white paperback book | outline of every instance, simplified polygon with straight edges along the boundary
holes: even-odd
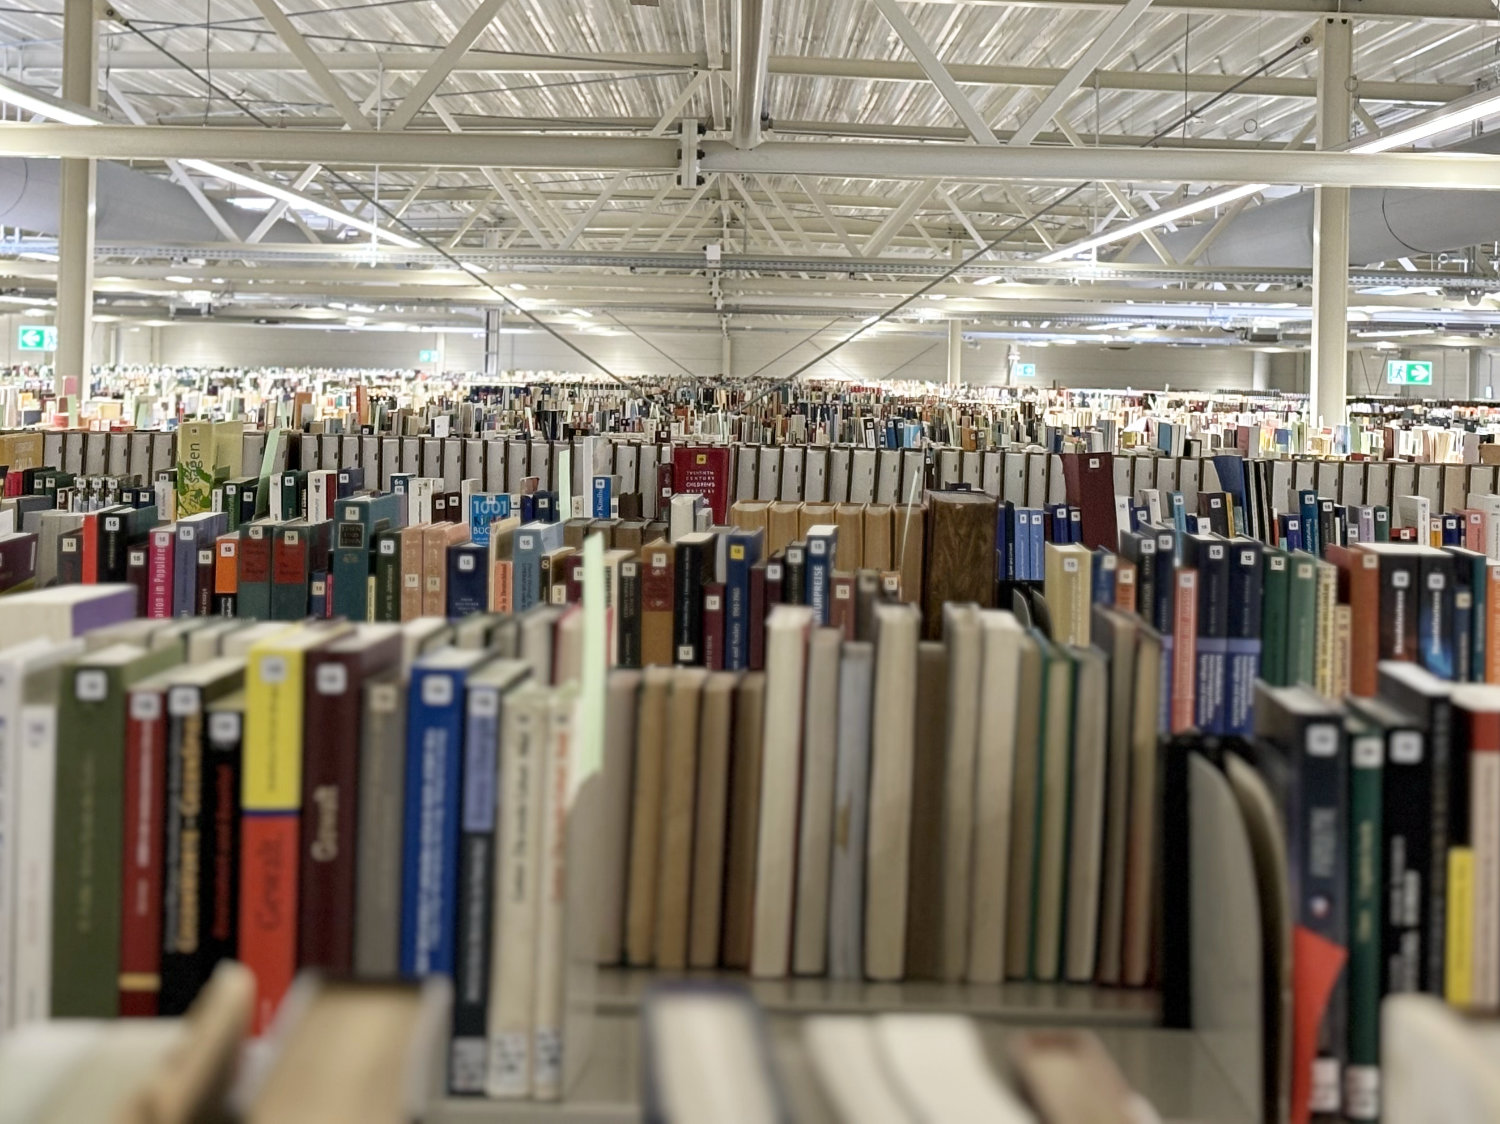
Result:
[[[798,834],[797,883],[794,912],[793,973],[800,975],[822,975],[826,969],[830,870],[834,832],[834,796],[837,754],[837,707],[842,631],[832,628],[815,628],[809,636],[805,685],[800,821]]]
[[[983,1121],[987,1124],[1033,1124],[1035,1117],[999,1078],[986,1056],[976,1023],[963,1015],[884,1014],[875,1017],[877,1042],[891,1080],[918,1121]]]
[[[912,791],[916,669],[920,613],[915,605],[896,603],[876,606],[876,651],[867,858],[868,881],[865,908],[865,975],[873,981],[900,980],[904,971]]]
[[[541,814],[535,972],[535,1002],[532,1023],[532,1095],[541,1100],[557,1099],[562,1095],[564,1042],[565,994],[569,956],[566,931],[568,835],[570,776],[576,751],[578,696],[576,688],[571,685],[554,690],[547,702],[549,727],[542,745],[541,790],[533,807]]]
[[[973,863],[966,977],[972,983],[999,983],[1004,978],[1007,904],[1009,899],[1010,840],[1014,785],[1017,728],[1016,711],[1025,704],[1020,694],[1021,649],[1031,641],[1012,613],[985,609],[980,615],[982,658],[979,692],[979,735],[976,749],[972,845]]]
[[[774,608],[766,621],[766,713],[764,725],[761,788],[750,968],[751,976],[777,978],[788,974],[792,937],[796,858],[796,836],[801,772],[804,677],[808,640],[815,612],[808,606],[780,605]]]
[[[863,912],[868,806],[874,647],[869,641],[845,642],[839,670],[837,765],[835,779],[835,823],[829,899],[829,975],[835,979],[855,980],[863,978]]]
[[[491,1098],[525,1098],[532,1092],[532,1041],[536,988],[537,932],[539,924],[543,797],[542,784],[550,717],[548,692],[540,686],[526,685],[514,692],[502,718],[500,806],[498,822],[494,930],[492,940],[486,1092]]]

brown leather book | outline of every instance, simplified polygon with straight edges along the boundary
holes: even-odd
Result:
[[[641,666],[669,666],[675,661],[673,652],[675,580],[675,548],[663,538],[646,545],[642,550],[641,585]]]
[[[810,503],[804,502],[800,507],[798,518],[798,538],[805,538],[812,527],[817,525],[834,523],[836,512],[836,506],[828,503]]]
[[[470,530],[468,522],[443,522],[431,524],[423,534],[422,593],[422,616],[446,616],[447,552],[449,545],[470,541]]]
[[[833,521],[838,529],[834,569],[851,573],[864,566],[864,505],[853,503],[837,504]]]
[[[638,553],[646,541],[645,535],[646,521],[638,519],[626,519],[622,518],[615,528],[612,544],[613,548],[630,550]]]
[[[907,978],[933,980],[942,978],[943,937],[944,841],[945,758],[947,737],[947,652],[941,640],[923,641],[918,645],[911,801],[909,863],[909,889],[906,918],[905,971]]]
[[[400,616],[403,621],[415,619],[423,615],[423,539],[426,529],[433,524],[417,524],[406,527],[400,534]]]
[[[710,674],[703,686],[698,737],[698,768],[696,803],[693,823],[691,909],[687,965],[694,968],[714,968],[718,963],[723,915],[731,760],[735,695],[741,676],[739,672],[721,671]]]
[[[920,603],[924,613],[924,638],[937,639],[941,634],[942,605],[948,602],[972,602],[989,609],[995,605],[996,539],[997,501],[981,492],[929,492],[926,518],[927,570]],[[910,600],[909,571],[903,555],[903,600]]]
[[[699,721],[703,687],[709,673],[704,668],[686,667],[674,670],[669,698],[666,746],[661,789],[661,837],[658,855],[657,902],[654,937],[656,968],[682,971],[687,965],[689,915],[694,847],[694,818],[698,757]]]
[[[765,695],[765,672],[756,670],[743,676],[736,691],[729,792],[723,917],[722,966],[744,970],[750,961],[761,776],[761,764]]]
[[[581,549],[585,538],[588,533],[593,522],[592,518],[569,518],[564,524],[564,545],[576,549]]]
[[[864,504],[862,545],[863,557],[863,567],[883,572],[894,569],[896,556],[892,544],[893,515],[890,504]]]
[[[669,667],[647,667],[644,672],[637,710],[637,729],[626,909],[625,959],[628,966],[651,966],[655,949],[654,933],[657,910],[658,864],[662,823],[662,789],[668,722],[668,705],[673,672]]]
[[[779,501],[769,504],[767,526],[766,549],[767,556],[781,550],[800,536],[800,503],[786,501]]]
[[[1081,510],[1081,532],[1083,544],[1091,550],[1104,547],[1112,551],[1118,551],[1118,527],[1115,508],[1113,454],[1106,452],[1090,453],[1066,453],[1061,455],[1067,504]]]
[[[740,529],[750,531],[767,529],[770,504],[763,501],[742,500],[734,503],[729,510],[729,524]]]

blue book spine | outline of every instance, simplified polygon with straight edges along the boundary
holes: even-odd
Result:
[[[490,540],[491,526],[494,521],[508,517],[510,513],[510,497],[506,494],[473,493],[470,497],[469,521],[471,542],[488,547]]]
[[[540,532],[528,525],[518,530],[515,536],[512,578],[513,586],[513,611],[519,613],[538,603],[540,599],[542,546]]]
[[[1187,515],[1184,496],[1179,492],[1169,492],[1168,497],[1172,524],[1179,533],[1187,533],[1188,529],[1187,520]]]
[[[807,536],[806,585],[806,601],[814,610],[818,624],[824,626],[829,624],[831,617],[831,580],[836,538],[836,532],[811,533]]]
[[[762,532],[736,531],[730,534],[727,549],[725,595],[725,670],[741,670],[748,667],[750,617],[749,601],[751,569],[760,559]]]
[[[405,781],[401,929],[398,967],[403,975],[453,974],[456,906],[464,674],[459,670],[418,668],[414,669],[410,692]]]
[[[1093,553],[1092,582],[1091,603],[1109,607],[1114,605],[1118,556],[1103,548],[1098,548]]]
[[[328,611],[329,607],[330,587],[333,583],[327,571],[314,571],[309,578],[309,615],[315,619],[327,619],[330,615]]]
[[[1321,558],[1322,554],[1319,532],[1318,501],[1317,493],[1311,490],[1304,490],[1298,493],[1298,512],[1301,520],[1303,544],[1301,548]]]
[[[1224,690],[1227,713],[1225,719],[1226,733],[1247,736],[1252,732],[1254,684],[1259,672],[1262,645],[1263,559],[1261,544],[1251,539],[1238,539],[1230,544],[1227,656],[1226,683]]]
[[[453,1028],[450,1058],[450,1087],[454,1093],[482,1094],[487,1051],[487,1023],[494,903],[493,889],[498,799],[498,751],[501,692],[496,686],[469,689],[464,739],[457,931],[454,973]]]
[[[1068,524],[1068,543],[1082,543],[1081,514],[1081,507],[1068,507],[1066,511]]]
[[[611,482],[609,476],[593,476],[592,503],[592,517],[596,519],[610,519],[611,495]]]
[[[364,520],[363,505],[352,505],[359,518],[352,520],[344,519],[334,525],[335,544],[332,572],[332,594],[333,614],[355,622],[366,620],[368,613],[368,577],[371,571],[368,524]]]
[[[449,546],[447,557],[446,613],[450,620],[488,611],[487,546],[471,542]]]
[[[1461,517],[1453,514],[1444,514],[1442,518],[1442,545],[1447,546],[1463,546],[1463,523]]]
[[[1149,520],[1149,505],[1132,501],[1129,506],[1129,529],[1133,532],[1138,532],[1142,524]]]
[[[1454,630],[1454,567],[1451,555],[1422,555],[1419,566],[1420,596],[1418,612],[1418,661],[1431,673],[1441,678],[1451,680],[1455,677],[1457,663]]]
[[[1484,558],[1475,558],[1472,564],[1471,594],[1473,606],[1471,620],[1471,681],[1485,682],[1487,654],[1487,592],[1488,560]]]
[[[174,540],[173,579],[173,616],[191,616],[195,614],[194,593],[196,582],[196,539],[197,529],[192,523],[178,523]]]
[[[520,518],[523,523],[528,523],[536,521],[536,493],[523,493],[520,498]]]
[[[1030,571],[1029,580],[1034,582],[1043,580],[1045,554],[1044,547],[1046,539],[1045,530],[1045,512],[1040,509],[1033,509],[1031,514]]]
[[[1205,733],[1222,734],[1226,732],[1227,710],[1224,694],[1227,678],[1227,622],[1229,566],[1227,543],[1217,540],[1205,544],[1199,539],[1194,539],[1198,589],[1198,632],[1196,640],[1196,664],[1195,723]]]

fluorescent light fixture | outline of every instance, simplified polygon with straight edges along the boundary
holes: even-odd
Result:
[[[339,209],[319,202],[305,195],[214,162],[187,158],[182,165],[246,188],[256,193],[286,202],[298,209],[319,214],[341,225],[367,233],[407,249],[421,248],[420,242],[384,229]],[[51,121],[72,125],[88,126],[108,122],[106,114],[76,106],[22,83],[0,76],[0,102],[41,116]]]
[[[419,248],[421,244],[415,240],[385,229],[333,206],[324,204],[298,192],[214,162],[195,159],[181,160],[183,166],[286,202],[297,209],[316,213],[341,225],[367,233],[408,249]]]
[[[1155,212],[1087,239],[1059,248],[1037,259],[1039,263],[1047,264],[1062,261],[1214,208],[1255,194],[1269,188],[1269,184],[1245,184],[1216,190],[1174,207]]]
[[[1491,89],[1462,98],[1399,125],[1388,131],[1342,146],[1336,150],[1365,154],[1382,153],[1409,146],[1428,138],[1474,122],[1500,111],[1500,90]],[[1213,191],[1190,202],[1158,212],[1056,250],[1037,259],[1041,263],[1058,262],[1134,236],[1147,231],[1266,190],[1270,184],[1247,184]]]
[[[59,256],[55,253],[43,251],[24,251],[17,256],[24,259],[46,262],[59,262]]]
[[[181,284],[190,284],[195,280],[191,277],[183,275],[165,275],[164,280],[170,283]]]
[[[489,272],[486,268],[475,263],[464,261],[459,262],[460,268],[476,276],[483,276]]]

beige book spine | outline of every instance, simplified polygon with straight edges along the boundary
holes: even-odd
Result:
[[[743,970],[749,967],[758,835],[766,676],[762,670],[745,674],[736,693],[730,785],[723,916],[722,959],[724,967]]]
[[[542,823],[538,862],[539,872],[532,1057],[533,1061],[532,1092],[537,1099],[550,1100],[560,1097],[562,1089],[564,990],[569,955],[565,923],[570,773],[574,763],[577,697],[573,689],[552,692],[549,700],[550,726],[543,748],[542,784],[536,808]]]
[[[875,719],[873,723],[865,923],[865,962],[867,978],[877,981],[900,980],[904,965],[909,858],[917,648],[921,614],[913,605],[881,605],[877,610],[877,652],[875,686]]]
[[[408,526],[402,533],[400,538],[401,564],[400,612],[402,621],[415,619],[423,615],[423,536],[428,524]]]
[[[598,960],[600,964],[613,965],[622,961],[625,939],[625,918],[629,872],[631,804],[637,722],[637,705],[643,673],[634,669],[616,669],[611,672],[607,690],[600,836],[600,912]]]
[[[947,982],[963,979],[967,965],[975,836],[975,809],[977,794],[976,756],[979,736],[980,685],[982,664],[980,614],[974,605],[949,605],[944,610],[944,641],[947,647],[946,733],[943,807],[940,822],[942,834],[942,909],[939,977]]]
[[[668,725],[662,792],[660,848],[658,853],[657,904],[655,931],[655,964],[658,969],[681,970],[687,966],[687,954],[695,798],[701,694],[708,673],[702,668],[677,668],[674,672],[668,707]]]
[[[822,975],[827,969],[828,910],[833,840],[833,807],[836,758],[838,675],[841,634],[837,629],[817,628],[810,634],[804,705],[800,823],[798,841],[796,901],[794,910],[793,973],[800,975]]]
[[[1328,698],[1335,698],[1335,661],[1334,657],[1337,597],[1337,567],[1330,563],[1318,562],[1316,570],[1316,627],[1315,640],[1316,646],[1315,679],[1318,693]]]
[[[864,508],[863,529],[863,566],[883,572],[896,569],[896,559],[892,547],[893,515],[889,504],[866,504]]]
[[[727,670],[710,675],[704,687],[700,715],[698,779],[694,824],[693,857],[688,962],[692,968],[712,968],[718,964],[722,927],[731,755],[730,750],[733,727],[734,694],[741,674]]]
[[[973,793],[972,866],[966,977],[970,983],[999,984],[1005,975],[1011,818],[1018,712],[1025,704],[1019,693],[1019,656],[1024,637],[1015,618],[1008,613],[989,611],[980,614],[982,651],[977,704],[978,716]]]
[[[636,754],[626,916],[626,963],[632,966],[651,966],[654,950],[654,926],[657,909],[657,880],[662,818],[662,796],[668,697],[673,672],[668,668],[645,668],[637,715]]]

